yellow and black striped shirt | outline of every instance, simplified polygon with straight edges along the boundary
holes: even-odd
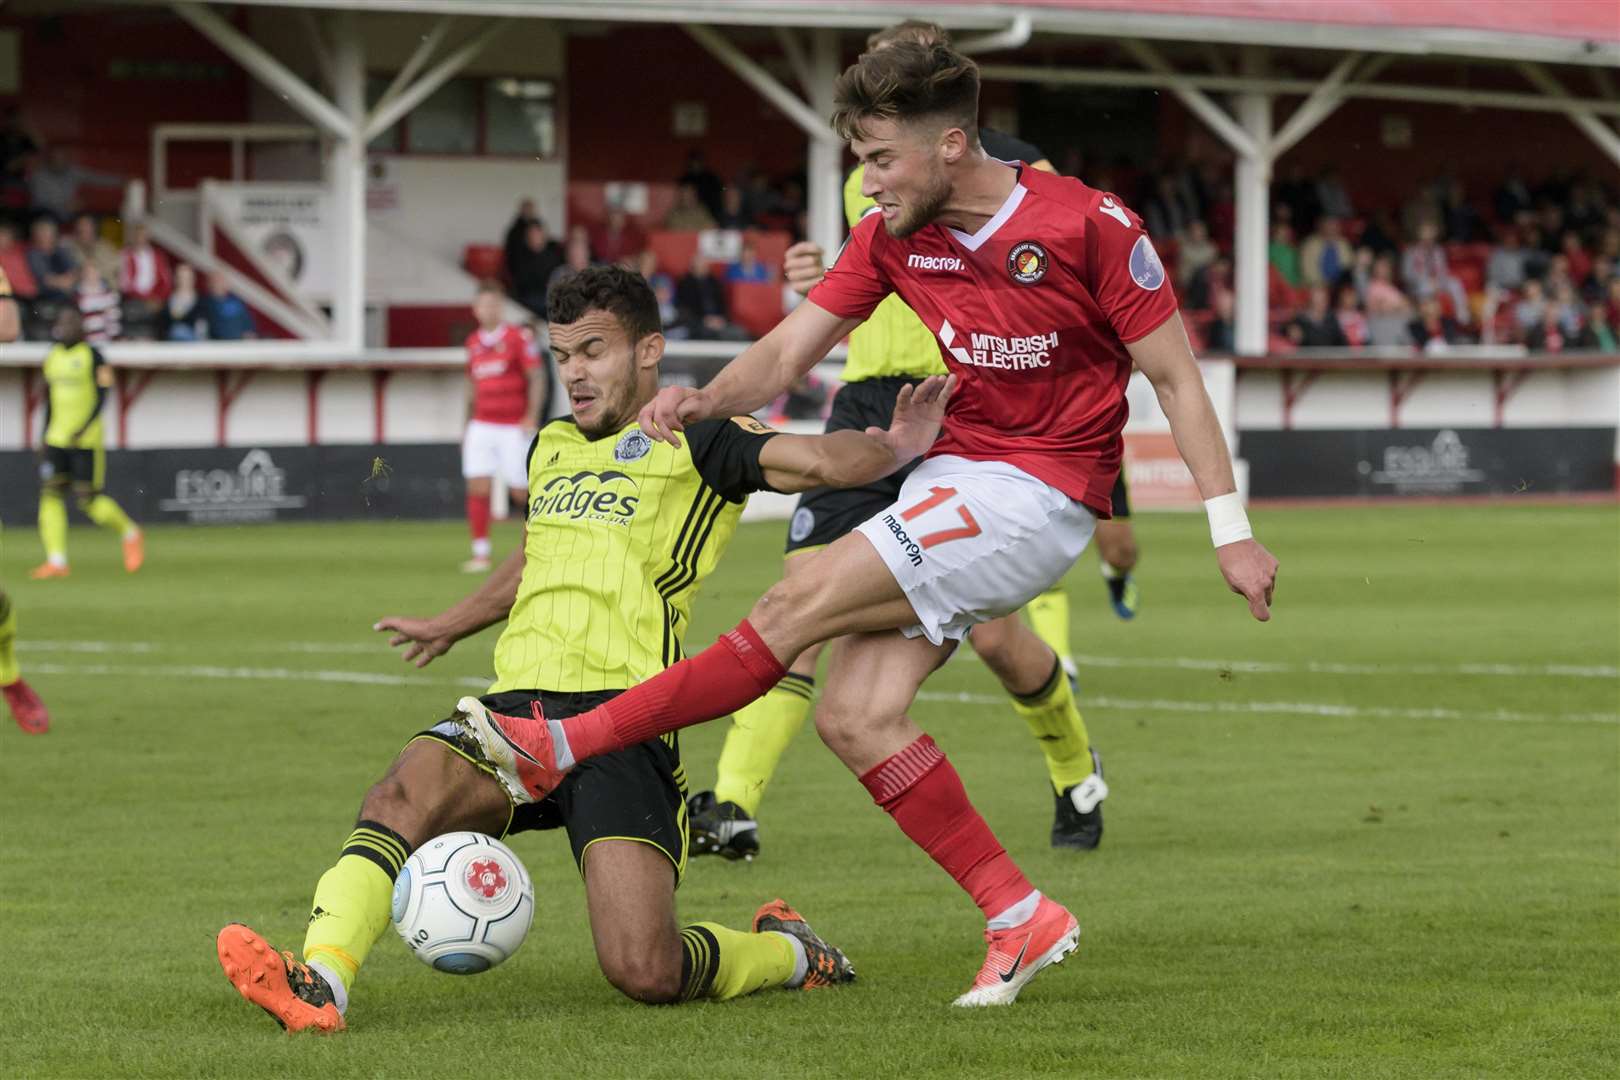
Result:
[[[522,690],[572,692],[623,689],[640,682],[683,657],[682,642],[696,593],[729,544],[748,493],[766,488],[758,452],[775,432],[749,417],[698,422],[685,430],[681,449],[649,438],[633,423],[607,437],[591,440],[567,417],[543,426],[530,449],[528,518],[524,570],[516,600],[494,654],[496,677],[489,693]]]

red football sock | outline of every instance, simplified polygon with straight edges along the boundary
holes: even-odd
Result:
[[[787,672],[746,619],[703,652],[679,662],[598,707],[560,722],[574,761],[626,748],[668,732],[730,714],[767,693]]]
[[[480,497],[469,494],[466,498],[466,511],[471,537],[475,541],[488,539],[490,532],[491,510],[490,502],[488,496]]]
[[[996,839],[987,824],[969,801],[958,775],[931,737],[924,735],[859,778],[877,804],[890,814],[903,831],[954,879],[972,898],[988,920],[1025,899],[1034,888]]]

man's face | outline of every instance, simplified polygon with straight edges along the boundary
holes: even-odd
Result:
[[[34,224],[31,229],[31,238],[34,245],[42,249],[52,249],[56,246],[57,236],[57,229],[55,224],[49,220],[41,219]]]
[[[941,133],[931,124],[903,125],[888,119],[868,119],[861,137],[851,141],[851,149],[863,165],[862,194],[878,203],[886,230],[895,237],[908,237],[933,221],[943,209],[951,193],[951,183],[946,170]]]
[[[502,298],[497,294],[490,292],[480,292],[475,297],[473,304],[473,312],[476,320],[483,329],[492,329],[500,323],[503,309]]]
[[[572,324],[549,323],[550,346],[577,425],[588,438],[599,438],[617,431],[632,420],[644,402],[640,384],[647,339],[643,339],[640,349],[613,313],[591,308]]]
[[[82,337],[82,317],[76,309],[65,306],[59,313],[52,325],[52,336],[55,341],[64,344],[76,344]]]

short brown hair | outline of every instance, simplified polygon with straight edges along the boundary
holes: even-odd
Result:
[[[951,45],[951,39],[948,31],[936,23],[914,19],[901,22],[873,33],[867,39],[866,44],[868,52],[903,41],[908,41],[925,46],[936,44]]]
[[[835,109],[831,121],[839,136],[847,141],[863,136],[865,123],[874,119],[910,121],[933,116],[963,129],[976,144],[980,79],[976,63],[942,43],[927,45],[901,39],[885,47],[865,53],[839,77],[835,85]]]
[[[499,280],[492,278],[486,278],[479,281],[475,291],[475,295],[492,294],[504,299],[506,295],[505,287]]]

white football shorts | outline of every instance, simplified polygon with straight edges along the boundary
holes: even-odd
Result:
[[[1007,463],[946,455],[927,459],[904,481],[897,503],[857,527],[875,547],[906,594],[920,622],[902,629],[908,638],[923,635],[935,644],[964,638],[972,625],[1015,612],[1059,580],[1088,545],[1096,526],[1096,514],[1061,491]]]
[[[468,423],[462,446],[462,473],[465,478],[495,478],[509,488],[528,489],[528,469],[527,454],[534,435],[518,424],[500,424],[474,420]]]

